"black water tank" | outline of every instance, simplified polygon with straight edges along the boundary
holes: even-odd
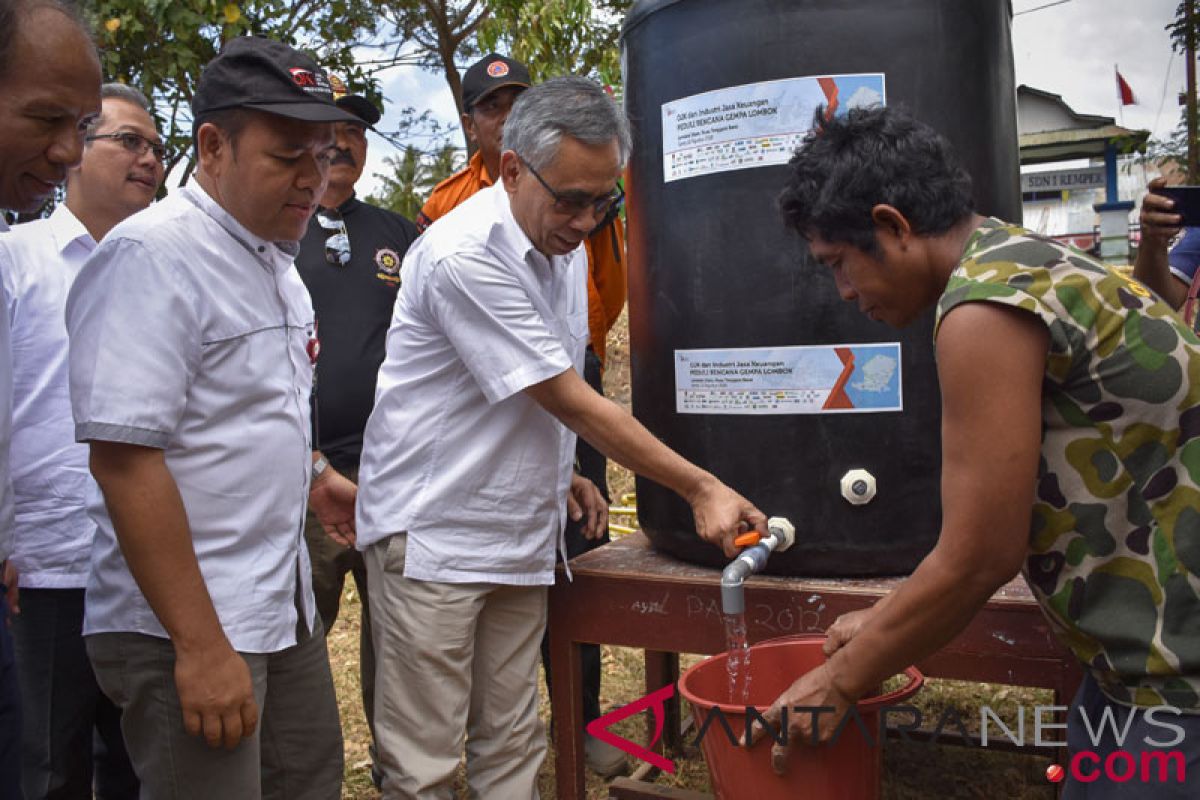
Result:
[[[788,516],[797,526],[798,546],[772,557],[769,572],[799,575],[897,574],[911,571],[936,540],[939,528],[940,404],[932,346],[932,312],[901,332],[871,321],[839,298],[829,274],[809,259],[799,239],[783,228],[774,202],[787,177],[779,155],[812,120],[799,118],[806,97],[835,88],[841,108],[882,95],[887,105],[902,105],[950,139],[974,179],[977,208],[985,214],[1020,222],[1018,143],[1009,0],[640,0],[628,13],[622,33],[625,103],[636,133],[628,184],[631,366],[634,413],[655,435],[747,496],[768,515]],[[640,525],[658,548],[690,561],[720,566],[725,560],[718,550],[697,540],[689,507],[672,492],[641,478],[637,486]],[[843,380],[839,405],[895,407],[900,411],[795,413],[831,403],[821,392]],[[830,378],[853,352],[832,345],[894,344],[874,353],[859,348],[850,380]],[[877,493],[870,502],[852,506],[841,493],[869,489],[873,479]]]

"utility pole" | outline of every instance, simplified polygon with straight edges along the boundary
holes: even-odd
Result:
[[[1187,165],[1188,183],[1195,184],[1200,178],[1200,155],[1197,140],[1197,125],[1196,66],[1196,37],[1195,0],[1185,0],[1186,44],[1186,55],[1185,59],[1187,90]]]

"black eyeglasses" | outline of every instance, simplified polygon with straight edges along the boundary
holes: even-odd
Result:
[[[321,208],[315,215],[317,221],[320,226],[329,232],[325,244],[325,258],[329,264],[340,267],[348,266],[351,256],[350,244],[344,219],[339,211],[335,208]]]
[[[603,219],[611,210],[619,205],[624,200],[624,191],[618,186],[603,196],[591,198],[567,195],[561,194],[551,187],[529,163],[525,158],[517,154],[519,160],[554,199],[554,209],[561,213],[576,216],[588,208],[592,210],[596,219]]]
[[[167,150],[163,144],[151,140],[136,133],[126,131],[122,132],[105,134],[95,134],[86,136],[86,141],[90,142],[100,139],[111,139],[119,141],[125,149],[139,156],[144,155],[148,150],[152,152],[156,160],[161,163],[165,161]]]

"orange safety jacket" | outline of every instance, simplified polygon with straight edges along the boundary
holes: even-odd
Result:
[[[625,303],[627,275],[625,263],[624,228],[619,216],[609,224],[591,234],[585,242],[588,264],[588,287],[589,329],[591,346],[603,365],[605,361],[605,342],[607,334],[621,313]],[[422,232],[433,222],[482,189],[494,184],[484,165],[480,153],[476,152],[463,169],[439,183],[435,188],[417,216],[416,223],[418,230]]]

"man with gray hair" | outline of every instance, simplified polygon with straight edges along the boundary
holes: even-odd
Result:
[[[122,740],[119,710],[100,690],[86,652],[81,631],[95,525],[88,516],[87,503],[92,484],[88,469],[88,447],[76,442],[68,385],[68,340],[65,319],[66,298],[79,269],[114,225],[151,204],[162,181],[164,150],[145,96],[132,87],[114,82],[101,87],[101,116],[88,128],[82,161],[68,172],[66,198],[48,218],[20,225],[0,240],[0,273],[10,313],[14,376],[12,471],[15,505],[12,558],[20,577],[21,611],[12,624],[23,710],[22,785],[26,800],[92,797],[93,785],[100,800],[138,797],[138,783]]]
[[[581,78],[556,78],[527,90],[518,98],[504,127],[499,184],[477,193],[425,232],[407,256],[361,462],[357,532],[368,570],[377,660],[375,720],[385,798],[440,798],[450,793],[466,735],[467,781],[472,797],[536,798],[536,776],[546,748],[536,706],[539,646],[546,619],[546,587],[553,583],[556,551],[562,551],[565,514],[584,521],[585,536],[596,538],[607,528],[607,509],[595,485],[572,472],[576,432],[609,457],[680,493],[692,505],[699,535],[734,552],[732,540],[741,527],[766,528],[763,514],[711,475],[669,450],[626,412],[591,389],[581,377],[588,322],[583,240],[618,200],[616,184],[631,147],[628,121],[600,86]]]
[[[33,213],[66,177],[66,170],[80,161],[85,126],[99,110],[100,65],[95,50],[74,6],[60,0],[0,0],[0,209]],[[20,800],[20,705],[13,651],[8,629],[9,609],[17,613],[15,570],[10,562],[13,504],[9,470],[9,444],[11,436],[12,369],[7,302],[0,302],[0,800]],[[8,228],[0,214],[0,232]]]

